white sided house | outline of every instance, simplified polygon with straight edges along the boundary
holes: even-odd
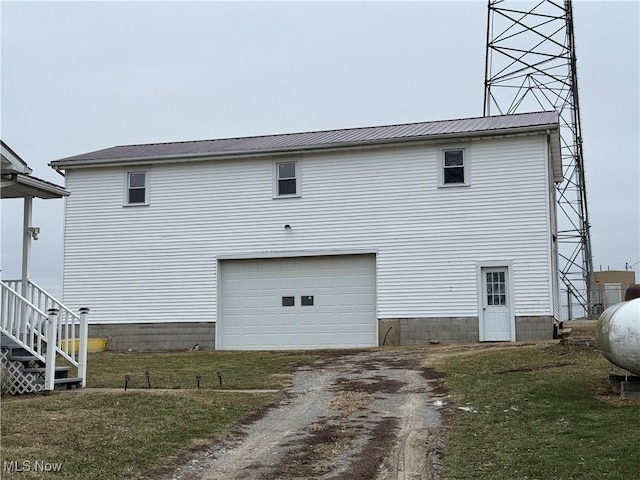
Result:
[[[562,178],[558,114],[554,112],[533,113],[387,126],[215,140],[120,146],[54,161],[50,165],[65,174],[67,189],[74,193],[65,200],[64,303],[73,308],[91,304],[90,336],[106,337],[110,349],[176,349],[181,348],[262,349],[335,348],[426,344],[434,340],[447,342],[514,341],[550,338],[559,315],[555,184]]]

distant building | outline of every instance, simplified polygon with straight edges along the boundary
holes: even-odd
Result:
[[[635,283],[635,271],[622,271],[608,270],[604,271],[594,272],[595,286],[594,299],[596,314],[602,313],[605,309],[614,304],[622,302],[624,298],[624,293],[627,287]]]
[[[72,192],[65,207],[64,302],[72,307],[91,305],[91,336],[107,336],[110,348],[157,349],[180,348],[265,349],[360,347],[395,344],[410,345],[440,342],[512,341],[552,338],[554,321],[560,321],[559,302],[555,184],[562,179],[558,114],[554,112],[533,113],[387,126],[215,140],[120,146],[54,161],[50,165],[65,172],[66,185]]]

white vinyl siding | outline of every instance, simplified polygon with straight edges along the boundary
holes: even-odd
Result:
[[[466,153],[473,159],[473,184],[466,188],[439,188],[440,148],[435,145],[366,149],[355,151],[304,155],[304,196],[293,202],[273,200],[273,159],[242,159],[181,163],[153,166],[153,201],[146,209],[122,209],[122,168],[88,168],[67,170],[67,188],[73,193],[66,201],[64,300],[69,307],[91,306],[91,322],[211,321],[216,319],[216,265],[218,257],[269,252],[314,251],[318,256],[337,249],[376,251],[377,318],[477,316],[476,262],[497,259],[512,259],[515,315],[553,315],[549,289],[550,260],[548,187],[544,135],[463,142]]]

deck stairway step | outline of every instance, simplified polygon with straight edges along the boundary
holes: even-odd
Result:
[[[18,356],[28,356],[33,357],[32,353],[29,352],[29,351],[22,347],[4,347],[4,346],[1,348],[8,348],[10,351],[11,355],[15,357]]]
[[[29,354],[23,355],[17,355],[11,354],[9,358],[11,360],[25,363],[29,363],[33,362],[35,364],[39,364],[43,363],[40,360],[33,356]]]
[[[5,348],[19,348],[20,346],[17,342],[8,336],[3,333],[0,333],[0,347]]]
[[[55,374],[54,378],[57,379],[69,378],[69,374],[71,370],[71,367],[63,366],[55,367]],[[25,373],[37,373],[41,374],[44,379],[45,371],[45,367],[37,367],[35,368],[24,368],[23,371]]]
[[[6,337],[3,340],[2,350],[9,350],[7,357],[11,362],[18,362],[22,364],[21,371],[23,374],[32,375],[36,384],[44,385],[44,382],[46,369],[42,361],[32,355],[25,349],[16,345],[10,338]],[[68,366],[56,366],[54,374],[54,389],[63,387],[67,389],[81,388],[82,384],[82,379],[77,377],[70,377],[72,368]]]
[[[74,312],[31,280],[23,279],[8,279],[0,281],[0,291],[2,298],[2,308],[0,312],[0,361],[3,376],[2,394],[17,395],[37,393],[64,387],[68,389],[75,387],[82,388],[86,379],[88,320],[89,308],[81,308],[79,312]]]
[[[82,379],[77,377],[70,377],[66,378],[56,378],[54,381],[54,385],[59,386],[65,386],[67,390],[75,388],[80,388],[82,384]]]
[[[35,368],[44,367],[44,362],[32,355],[30,352],[23,348],[19,347],[10,347],[8,357],[10,361],[14,361],[19,362],[23,364],[24,368]]]

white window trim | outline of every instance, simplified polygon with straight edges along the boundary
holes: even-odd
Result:
[[[148,206],[150,203],[150,169],[132,169],[124,171],[123,206],[125,207],[129,207]],[[129,175],[132,173],[145,173],[145,202],[136,203],[129,203]]]
[[[283,159],[273,162],[273,172],[272,176],[273,190],[272,195],[273,199],[296,198],[302,197],[302,160],[298,158],[293,159]],[[296,172],[296,193],[292,194],[278,195],[278,164],[294,163]]]
[[[449,146],[444,146],[439,149],[438,174],[438,188],[452,188],[467,187],[471,185],[471,159],[470,148],[466,145],[453,145]],[[454,150],[463,150],[464,183],[450,183],[444,184],[445,154],[446,151],[451,151]]]

